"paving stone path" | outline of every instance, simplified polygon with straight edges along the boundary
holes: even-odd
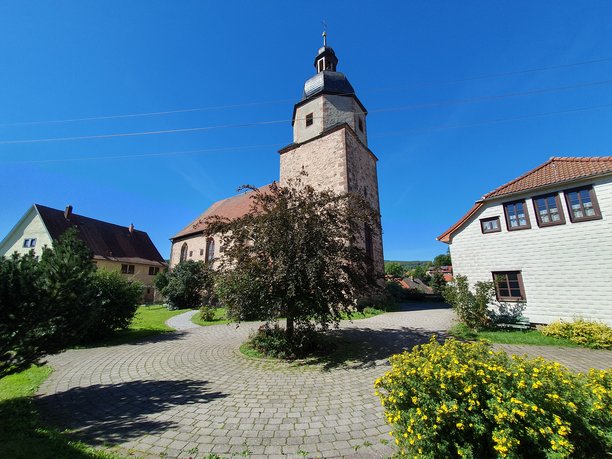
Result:
[[[172,317],[166,321],[167,325],[176,330],[186,330],[199,328],[200,326],[192,322],[191,318],[199,312],[196,310],[192,310]]]
[[[442,334],[453,322],[453,312],[442,305],[413,305],[400,312],[390,313],[359,321],[343,323],[337,334],[345,344],[334,360],[322,358],[315,367],[245,358],[239,351],[240,345],[257,324],[225,325],[192,328],[162,335],[153,339],[114,347],[73,350],[48,358],[55,371],[39,390],[38,399],[43,415],[62,428],[74,429],[81,438],[92,445],[115,445],[123,452],[143,457],[202,458],[213,452],[225,458],[249,452],[251,458],[276,457],[387,457],[393,452],[379,402],[373,394],[373,381],[388,369],[387,356],[425,341],[434,333]],[[597,354],[598,365],[611,366],[612,358],[610,353]],[[546,352],[560,358],[569,355],[567,349],[556,350],[547,347]],[[509,351],[521,354],[529,349],[515,346]]]

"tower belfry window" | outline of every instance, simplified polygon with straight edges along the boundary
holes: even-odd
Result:
[[[309,126],[313,124],[313,113],[309,113],[311,114],[307,114],[305,118],[305,122],[306,126]]]

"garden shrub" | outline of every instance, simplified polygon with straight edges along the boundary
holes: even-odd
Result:
[[[214,304],[216,300],[214,294],[215,274],[210,264],[199,261],[188,260],[181,262],[170,272],[156,278],[156,286],[162,286],[161,292],[167,300],[171,308],[175,309],[194,308],[199,307],[204,304]]]
[[[375,382],[376,394],[380,397],[401,457],[448,458],[519,457],[606,457],[612,449],[612,411],[612,370],[592,370],[587,374],[574,374],[559,364],[540,359],[531,360],[492,351],[485,343],[462,343],[451,339],[441,346],[433,337],[429,343],[392,357],[392,369]]]
[[[97,305],[92,307],[93,320],[92,325],[87,332],[86,339],[90,340],[107,336],[118,330],[127,328],[133,319],[142,297],[142,284],[126,279],[118,272],[101,269],[96,272],[93,280],[99,296]]]
[[[296,329],[292,340],[288,340],[284,329],[277,324],[266,324],[261,326],[250,338],[248,342],[252,348],[267,356],[282,359],[292,359],[304,357],[314,354],[324,352],[326,346],[314,329],[305,327]]]
[[[214,320],[215,316],[216,308],[212,306],[207,305],[200,307],[200,316],[201,320],[209,322]]]
[[[600,322],[589,321],[579,318],[571,322],[567,322],[562,320],[556,321],[542,328],[541,332],[545,335],[567,339],[578,344],[593,348],[612,349],[612,327]]]
[[[458,315],[460,321],[472,329],[478,329],[486,327],[490,323],[488,305],[492,300],[494,292],[494,286],[492,282],[476,282],[474,294],[470,290],[467,276],[457,275],[453,283],[446,286],[443,291],[443,296],[446,302],[450,304]]]

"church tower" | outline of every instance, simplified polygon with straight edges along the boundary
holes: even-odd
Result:
[[[344,74],[336,70],[338,59],[333,49],[327,45],[325,32],[324,41],[313,63],[317,73],[305,82],[302,99],[294,107],[292,120],[293,132],[293,142],[280,150],[280,183],[285,185],[288,179],[298,177],[303,169],[309,175],[301,177],[302,181],[318,189],[330,189],[338,193],[352,192],[361,194],[377,212],[380,212],[376,163],[378,159],[368,147],[366,124],[367,111],[356,95],[353,88]],[[384,272],[384,261],[381,234],[365,227],[363,231],[363,239],[366,251],[372,256],[377,271]]]

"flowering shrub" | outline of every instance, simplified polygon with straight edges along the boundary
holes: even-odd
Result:
[[[605,324],[600,322],[594,322],[575,318],[573,322],[565,322],[561,320],[552,323],[545,327],[541,330],[544,335],[564,338],[581,345],[595,348],[612,349],[612,328]]]
[[[463,343],[451,339],[441,346],[432,338],[431,342],[391,358],[392,369],[375,382],[376,394],[380,397],[401,457],[445,458],[450,457],[480,458],[485,457],[605,457],[612,448],[612,411],[612,371],[591,370],[588,375],[574,374],[559,364],[540,359],[531,360],[493,351],[484,343]]]

